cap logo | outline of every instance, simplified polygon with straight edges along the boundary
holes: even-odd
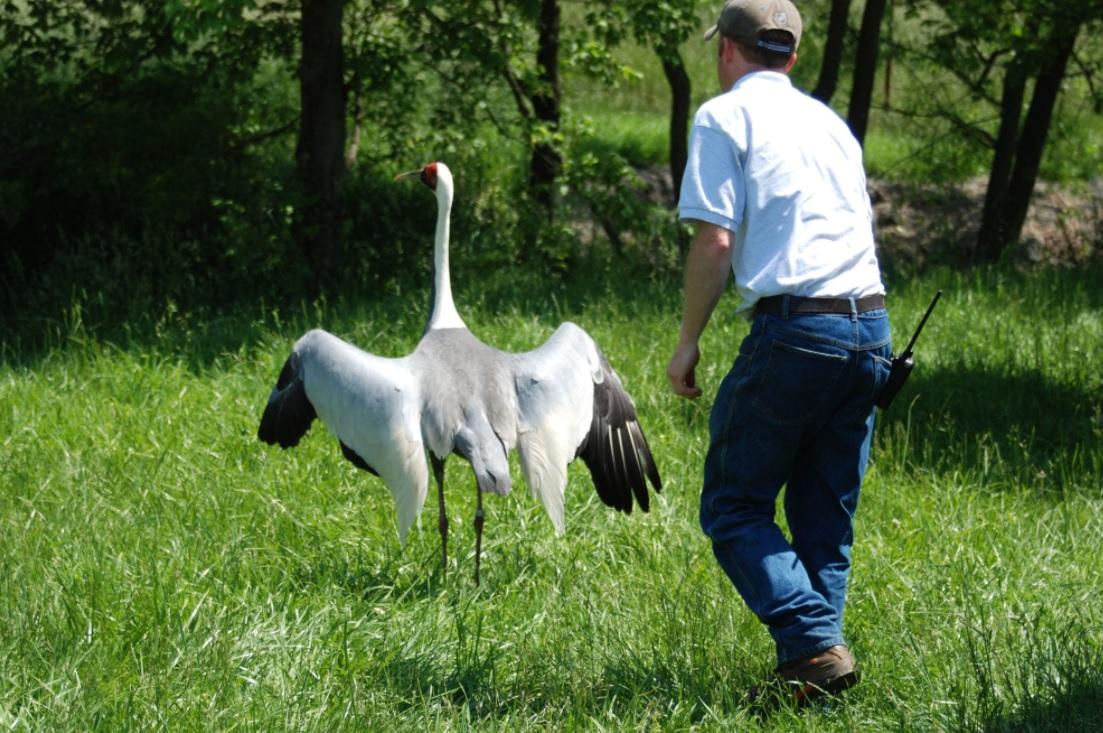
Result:
[[[791,0],[727,0],[722,9],[716,23],[703,34],[706,40],[710,39],[719,32],[734,40],[741,40],[745,43],[761,45],[760,35],[768,31],[786,30],[793,37],[788,45],[791,53],[799,43],[802,27],[800,12],[793,4]]]

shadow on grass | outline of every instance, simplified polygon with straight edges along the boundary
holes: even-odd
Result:
[[[899,458],[936,470],[952,470],[964,468],[986,472],[995,484],[1003,480],[1059,492],[1078,484],[1087,485],[1099,478],[1103,465],[1099,452],[1103,392],[1089,382],[1070,384],[1055,381],[1038,372],[1002,373],[964,366],[955,366],[927,369],[918,367],[890,410],[878,414],[879,432],[886,441],[906,438],[907,447],[894,449]]]
[[[1008,649],[1006,641],[993,639],[990,630],[970,631],[969,653],[976,682],[976,693],[971,704],[963,707],[962,729],[993,733],[1030,732],[1041,733],[1098,730],[1103,719],[1103,669],[1099,664],[1099,650],[1090,629],[1097,627],[1090,618],[1077,623],[1058,624],[1047,617],[1026,625],[1025,634]]]
[[[397,706],[402,710],[421,711],[435,698],[446,699],[450,705],[467,710],[472,720],[485,720],[489,722],[504,715],[525,711],[534,714],[539,712],[539,706],[516,705],[507,698],[508,692],[495,683],[495,674],[493,668],[493,655],[452,665],[450,669],[428,654],[416,654],[411,657],[401,657],[391,660],[380,670],[379,675],[402,702]]]
[[[336,588],[354,598],[366,603],[390,602],[397,603],[403,600],[425,600],[437,598],[445,584],[441,571],[438,550],[427,557],[415,557],[399,552],[381,560],[369,558],[356,553],[349,555],[339,552],[320,552],[313,564],[301,566],[291,577],[291,582],[299,589],[321,588],[326,590]]]
[[[568,668],[552,669],[538,661],[517,680],[515,672],[503,669],[497,651],[486,641],[482,650],[473,650],[472,645],[459,645],[453,658],[436,658],[420,653],[390,660],[378,673],[406,710],[421,710],[435,699],[445,699],[450,706],[465,709],[472,720],[491,724],[504,718],[538,719],[549,715],[562,724],[564,715],[574,720],[593,721],[611,716],[619,719],[646,718],[645,710],[657,708],[667,710],[680,705],[687,719],[695,723],[705,719],[712,710],[736,710],[738,703],[708,692],[702,696],[668,683],[661,675],[653,676],[646,670],[610,667],[599,680],[580,688]]]
[[[1042,694],[1025,699],[1014,711],[995,715],[983,722],[981,729],[986,733],[1067,733],[1073,731],[1084,731],[1099,730],[1103,724],[1103,678],[1097,673],[1092,676],[1082,676],[1066,680],[1061,690],[1053,694]]]
[[[223,302],[182,305],[172,302],[98,300],[85,294],[38,312],[8,313],[0,323],[0,363],[34,369],[52,354],[108,346],[126,351],[148,353],[183,362],[195,371],[210,367],[223,355],[252,350],[275,336],[287,337],[287,349],[304,332],[316,326],[342,334],[366,329],[380,333],[388,343],[416,344],[428,317],[431,282],[428,276],[417,282],[390,284],[386,289],[369,292],[341,292],[314,301],[275,297],[269,301],[247,301],[230,297]],[[473,323],[503,312],[548,322],[548,336],[560,322],[595,305],[614,304],[615,309],[629,316],[654,313],[659,307],[674,314],[682,289],[675,273],[649,272],[639,263],[627,265],[598,260],[576,262],[571,271],[549,274],[540,267],[517,266],[516,277],[513,269],[492,273],[469,272],[463,279],[453,274],[453,287],[459,310]],[[380,355],[397,356],[398,352],[379,349]],[[372,343],[364,342],[360,346],[373,351]]]
[[[748,667],[753,665],[734,664],[724,669],[712,669],[706,674],[696,665],[680,664],[678,660],[658,655],[648,658],[628,656],[608,661],[602,671],[599,684],[594,685],[594,712],[620,707],[630,710],[635,699],[644,698],[653,701],[671,701],[663,706],[679,702],[687,707],[686,715],[691,723],[700,723],[714,710],[733,711],[747,707],[744,696],[751,683],[749,678],[735,681],[731,676],[734,669]]]

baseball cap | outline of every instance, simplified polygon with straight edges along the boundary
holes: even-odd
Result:
[[[802,26],[799,12],[790,0],[727,0],[716,23],[705,32],[704,40],[711,39],[718,31],[731,38],[763,49],[769,52],[792,54],[799,44]],[[775,30],[787,31],[793,38],[792,43],[779,43],[761,38],[762,33]]]

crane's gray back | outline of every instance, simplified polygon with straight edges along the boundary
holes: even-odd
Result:
[[[516,394],[513,387],[512,370],[516,357],[488,346],[480,341],[466,328],[428,330],[410,358],[414,369],[418,372],[422,389],[423,425],[431,434],[431,442],[446,441],[450,452],[456,426],[470,424],[475,413],[482,413],[506,451],[514,445],[517,428]],[[430,444],[436,453],[442,446]]]

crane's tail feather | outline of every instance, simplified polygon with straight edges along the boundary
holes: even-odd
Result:
[[[283,448],[295,447],[309,429],[316,416],[315,408],[308,399],[301,377],[298,373],[298,357],[293,352],[286,361],[277,381],[276,387],[271,392],[258,429],[258,438],[269,445],[278,444]]]
[[[647,485],[648,479],[656,492],[661,491],[661,480],[646,438],[638,422],[634,404],[605,358],[599,353],[604,378],[594,384],[594,406],[590,431],[580,446],[578,453],[590,470],[598,495],[606,505],[629,514],[633,510],[633,499],[645,513],[651,507]]]

